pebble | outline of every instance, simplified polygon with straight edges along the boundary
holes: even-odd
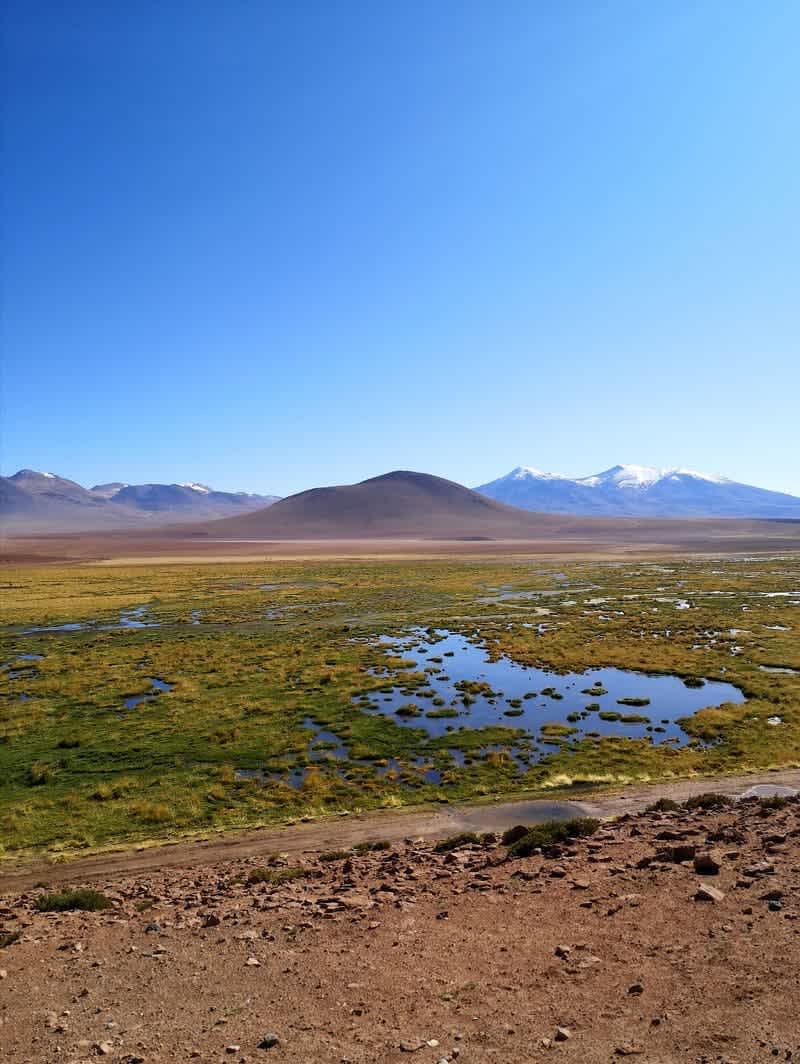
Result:
[[[247,966],[256,967],[260,967],[260,961],[256,958],[251,956],[247,959],[246,964]]]
[[[555,1030],[554,1040],[560,1042],[565,1041],[570,1039],[572,1035],[571,1029],[559,1026]]]
[[[257,1048],[261,1050],[268,1050],[278,1045],[280,1041],[278,1035],[273,1032],[267,1032],[265,1035],[260,1043],[259,1043]]]

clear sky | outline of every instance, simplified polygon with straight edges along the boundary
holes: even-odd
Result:
[[[349,482],[400,467],[437,473],[474,486],[521,464],[581,476],[620,462],[689,466],[800,494],[800,7],[796,0],[678,0],[662,4],[628,0],[340,0],[220,0],[6,1],[5,30],[2,472],[26,466],[58,472],[83,482],[200,480],[221,488],[287,493],[320,484]]]

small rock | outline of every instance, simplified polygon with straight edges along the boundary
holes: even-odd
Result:
[[[694,901],[711,902],[719,902],[723,900],[725,895],[722,891],[715,887],[703,884],[699,886],[694,895]]]
[[[416,1052],[424,1047],[426,1043],[421,1039],[416,1040],[404,1040],[399,1043],[399,1048],[401,1052],[412,1053]]]
[[[633,1044],[628,1043],[620,1045],[615,1048],[615,1055],[624,1057],[638,1055],[642,1055],[644,1051],[642,1048]]]
[[[273,1048],[279,1044],[279,1037],[273,1032],[267,1032],[259,1044],[257,1048],[261,1050],[268,1050]]]
[[[555,1041],[562,1042],[570,1039],[572,1035],[571,1029],[560,1026],[556,1028],[554,1038]]]
[[[627,993],[630,995],[641,995],[644,990],[642,983],[635,983],[628,987]]]
[[[260,967],[260,961],[256,958],[251,956],[247,959],[246,964],[247,966],[256,967]]]
[[[225,1052],[229,1054],[234,1054],[239,1052],[241,1047],[237,1044],[233,1044],[226,1047]]]
[[[716,875],[720,872],[721,862],[719,856],[712,851],[704,851],[695,855],[694,860],[694,869],[697,874],[704,875]]]
[[[157,921],[152,921],[146,925],[144,930],[146,934],[154,934],[162,932],[162,925]]]
[[[783,891],[778,889],[768,891],[761,896],[761,899],[767,901],[781,901],[783,898]],[[0,978],[3,978],[2,973],[0,973]]]
[[[571,947],[567,945],[556,945],[554,952],[555,956],[564,959],[568,959],[572,951]]]

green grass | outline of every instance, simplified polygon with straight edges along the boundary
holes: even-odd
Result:
[[[444,853],[470,845],[481,845],[481,839],[478,834],[471,832],[463,832],[438,841],[434,847],[435,852],[440,853]]]
[[[667,573],[660,562],[558,563],[573,588],[594,585],[591,595],[610,597],[604,621],[570,589],[558,590],[550,562],[436,560],[34,568],[4,569],[4,629],[0,630],[0,664],[26,653],[44,654],[16,679],[0,668],[0,856],[78,853],[114,845],[238,830],[298,819],[423,803],[558,792],[572,788],[766,769],[800,764],[800,675],[762,673],[758,665],[778,661],[800,669],[796,608],[786,599],[753,594],[800,587],[800,560],[669,561]],[[408,638],[390,659],[374,637],[401,636],[414,626],[481,634],[489,655],[561,673],[611,666],[696,680],[723,678],[746,691],[748,703],[706,709],[679,722],[692,742],[681,747],[634,738],[585,738],[542,713],[544,728],[536,735],[516,727],[518,706],[499,701],[496,724],[472,730],[468,717],[452,718],[452,730],[433,740],[417,720],[384,715],[380,689],[402,687],[404,701],[436,719],[467,709],[422,700],[431,678],[408,659],[415,641]],[[509,584],[516,590],[547,592],[548,632],[527,628],[537,609],[536,599],[486,605],[486,588]],[[348,748],[349,761],[328,755],[311,762],[308,718]],[[102,632],[122,611],[142,603],[159,627]],[[173,689],[123,712],[124,698],[151,691],[149,677],[163,678]],[[97,621],[84,632],[23,635],[26,627]],[[460,700],[499,694],[476,676],[459,683]],[[745,605],[749,634],[735,636],[743,652],[733,656],[725,633],[741,624]],[[678,614],[659,597],[692,595],[693,610]],[[441,783],[428,782],[420,766],[440,772]],[[306,770],[302,786],[292,786],[292,772]],[[195,609],[202,610],[202,625],[188,624]],[[600,697],[603,687],[585,686],[586,695]],[[242,778],[239,770],[258,770],[259,779]],[[449,752],[455,748],[465,756],[461,766]],[[573,597],[580,608],[561,605]],[[777,714],[780,727],[765,724]]]
[[[90,911],[100,911],[113,907],[113,903],[101,893],[91,889],[81,888],[57,893],[43,894],[35,899],[35,908],[41,912]]]
[[[534,851],[541,849],[546,852],[548,848],[578,838],[592,835],[600,827],[600,821],[593,818],[578,818],[570,820],[546,822],[535,826],[528,830],[526,834],[516,837],[509,847],[508,856],[512,858],[529,857]],[[504,837],[513,838],[512,834],[508,833]]]

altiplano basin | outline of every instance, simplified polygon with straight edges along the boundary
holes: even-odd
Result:
[[[546,740],[549,725],[558,725],[549,738],[572,736],[579,738],[593,735],[651,739],[653,743],[666,742],[683,745],[691,740],[677,722],[705,707],[744,703],[745,694],[733,684],[709,680],[686,681],[677,676],[649,674],[615,668],[598,668],[565,674],[521,665],[505,657],[490,661],[486,647],[443,629],[432,635],[421,630],[408,640],[381,637],[389,657],[402,658],[408,668],[387,670],[387,687],[355,699],[358,708],[391,716],[400,726],[423,729],[434,739],[462,728],[475,729],[497,724],[525,730]],[[425,671],[426,683],[416,686],[403,683],[403,673],[416,674]]]

